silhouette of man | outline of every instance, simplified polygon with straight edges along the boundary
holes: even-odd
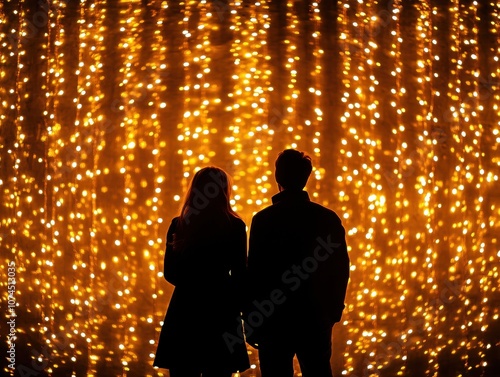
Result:
[[[245,314],[247,341],[259,350],[260,368],[263,377],[293,377],[293,355],[297,356],[304,377],[333,377],[330,363],[331,351],[331,335],[333,325],[341,319],[349,274],[349,260],[345,238],[345,231],[336,213],[310,200],[307,192],[303,190],[312,170],[311,158],[300,151],[289,149],[279,154],[276,163],[275,177],[281,192],[272,197],[273,204],[255,215],[251,224],[248,263],[248,303]]]

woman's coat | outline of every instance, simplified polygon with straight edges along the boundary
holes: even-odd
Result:
[[[179,218],[174,218],[168,230],[164,266],[164,278],[175,287],[161,331],[154,366],[165,368],[195,368],[200,370],[217,368],[233,372],[249,369],[249,362],[245,343],[242,333],[241,313],[243,301],[243,285],[246,266],[246,234],[244,221],[232,216],[224,227],[208,224],[196,241],[180,251],[174,250],[172,243]]]

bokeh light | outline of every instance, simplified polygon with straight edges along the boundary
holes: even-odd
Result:
[[[162,279],[164,236],[171,218],[176,214],[191,176],[199,167],[216,164],[233,176],[233,207],[249,225],[253,214],[268,205],[277,188],[273,176],[274,159],[283,148],[306,150],[316,166],[307,187],[312,199],[339,212],[347,230],[352,269],[344,320],[335,326],[332,363],[338,376],[497,376],[500,369],[499,282],[500,236],[500,2],[491,1],[402,1],[188,0],[184,1],[94,0],[23,1],[7,0],[0,3],[0,177],[2,326],[0,352],[7,354],[7,268],[12,260],[16,267],[16,364],[20,375],[85,376],[163,376],[168,374],[152,367],[158,332],[173,289]],[[241,376],[258,376],[256,352],[250,348],[253,368]],[[2,355],[2,373],[11,373]]]

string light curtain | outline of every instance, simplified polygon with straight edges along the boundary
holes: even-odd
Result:
[[[233,207],[249,225],[252,214],[268,205],[277,188],[273,176],[273,162],[280,150],[291,147],[307,151],[313,158],[314,170],[307,187],[313,199],[338,211],[346,227],[352,268],[345,316],[334,328],[333,365],[336,373],[347,376],[493,376],[499,369],[499,327],[500,141],[500,3],[492,1],[270,1],[193,0],[179,1],[98,0],[22,1],[8,0],[0,3],[0,146],[2,322],[8,321],[8,267],[15,263],[16,369],[23,376],[155,376],[168,375],[151,367],[159,331],[172,289],[162,278],[164,236],[171,217],[176,214],[191,176],[201,167],[213,164],[225,169],[233,176]],[[5,355],[11,344],[2,323],[0,351]],[[256,353],[250,348],[253,368],[241,375],[258,377]],[[13,373],[6,358],[2,357],[2,373]]]

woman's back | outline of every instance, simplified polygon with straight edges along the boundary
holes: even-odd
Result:
[[[203,208],[195,208],[196,202],[190,195],[194,192],[198,195],[214,176],[214,171],[206,170],[201,178],[196,175],[180,216],[173,219],[168,231],[164,263],[164,278],[175,287],[162,328],[154,365],[174,371],[181,371],[187,366],[196,371],[195,376],[204,371],[215,371],[218,376],[230,376],[232,372],[243,371],[249,368],[248,356],[243,338],[236,346],[225,342],[226,334],[231,334],[232,338],[242,336],[241,315],[243,296],[243,283],[246,266],[246,227],[243,221],[230,210],[228,184],[219,186],[227,191],[218,192],[218,196],[212,195],[212,202],[208,201]]]
[[[246,247],[246,234],[245,225],[241,219],[234,217],[207,222],[203,230],[192,236],[191,240],[178,249],[173,245],[167,247],[165,258],[164,269],[166,280],[176,286],[188,286],[199,285],[202,290],[208,283],[219,284],[228,282],[233,273],[232,269],[244,268],[235,272],[237,277],[239,272],[243,273],[246,263],[246,254],[244,259],[238,254],[237,249],[242,247],[244,242]],[[173,218],[170,234],[175,240],[175,230],[179,225],[179,217]]]

